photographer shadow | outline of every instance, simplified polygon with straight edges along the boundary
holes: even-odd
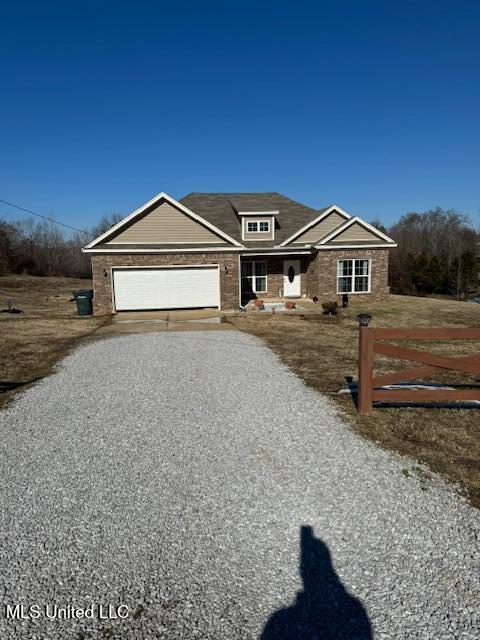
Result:
[[[268,621],[261,635],[261,640],[373,640],[372,628],[368,616],[361,602],[347,591],[339,579],[332,565],[331,556],[327,545],[315,537],[311,526],[302,526],[300,545],[300,571],[303,583],[303,590],[298,593],[296,601],[292,606],[275,612]]]

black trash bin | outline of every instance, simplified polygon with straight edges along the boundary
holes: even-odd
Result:
[[[78,314],[82,316],[87,315],[91,315],[93,312],[93,306],[92,302],[93,296],[93,290],[89,289],[84,289],[80,290],[73,291],[73,298],[76,302]]]

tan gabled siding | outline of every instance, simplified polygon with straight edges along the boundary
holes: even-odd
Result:
[[[332,244],[337,243],[342,243],[350,241],[370,241],[385,242],[376,235],[370,231],[359,224],[358,223],[354,223],[343,232],[341,233],[332,240],[331,241]]]
[[[296,238],[292,243],[314,243],[333,231],[336,228],[345,222],[345,218],[335,212],[331,212],[328,216]]]
[[[131,243],[135,244],[144,243],[148,244],[185,243],[210,243],[227,244],[224,240],[168,203],[163,202],[117,235],[109,238],[107,244]]]

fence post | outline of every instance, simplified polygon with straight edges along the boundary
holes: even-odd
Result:
[[[359,348],[358,371],[358,408],[361,415],[367,414],[371,412],[373,407],[373,355],[374,329],[368,326],[371,319],[370,314],[360,314],[357,316],[359,323]]]

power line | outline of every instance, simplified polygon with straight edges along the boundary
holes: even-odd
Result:
[[[89,237],[91,235],[84,230],[77,229],[64,223],[57,221],[51,218],[47,217],[28,209],[21,207],[17,205],[4,200],[0,199],[0,202],[24,212],[25,212],[43,219],[51,223],[53,223],[69,229],[80,233],[84,234]]]

